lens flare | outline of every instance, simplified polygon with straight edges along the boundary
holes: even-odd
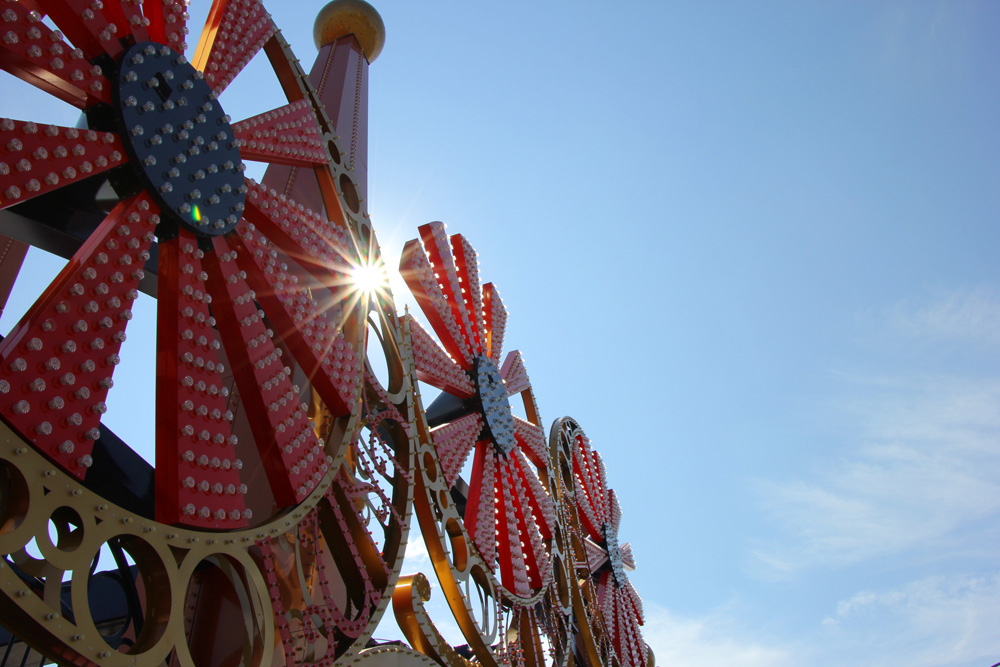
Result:
[[[356,265],[351,271],[351,279],[357,291],[366,295],[370,295],[385,291],[387,283],[385,274],[381,267],[375,264],[363,264]]]

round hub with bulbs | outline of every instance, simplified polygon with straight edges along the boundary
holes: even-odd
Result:
[[[201,236],[218,236],[231,231],[240,219],[245,203],[244,167],[239,152],[239,144],[227,116],[201,73],[189,64],[184,57],[169,47],[151,42],[135,44],[125,53],[115,80],[114,97],[123,137],[131,158],[151,192],[178,222]]]
[[[514,429],[514,422],[504,383],[499,370],[494,362],[488,356],[476,356],[472,373],[482,416],[484,421],[484,430],[499,452],[505,455],[509,454],[517,445]]]
[[[626,581],[626,575],[622,558],[621,549],[618,543],[617,534],[607,524],[604,528],[605,540],[605,548],[607,553],[611,571],[616,583],[621,587]]]

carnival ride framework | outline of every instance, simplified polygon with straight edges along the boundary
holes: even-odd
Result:
[[[29,244],[61,254],[70,261],[0,344],[0,617],[9,631],[3,663],[32,649],[57,663],[115,665],[345,664],[352,661],[643,666],[652,661],[639,631],[642,604],[625,575],[635,562],[617,535],[620,513],[602,464],[576,420],[558,419],[546,435],[522,355],[503,352],[507,311],[494,284],[480,282],[477,255],[468,239],[431,222],[404,249],[399,269],[434,331],[397,312],[384,280],[384,262],[366,206],[367,69],[381,49],[385,32],[377,13],[361,0],[336,0],[321,11],[315,28],[319,55],[307,75],[258,0],[217,0],[190,60],[185,59],[188,12],[179,0],[4,0],[0,5],[0,67],[82,113],[78,128],[5,118],[0,121],[0,229],[8,249],[0,264],[6,294]],[[132,314],[139,292],[156,296],[155,461],[146,463],[101,420]],[[225,90],[257,52],[265,56],[287,102],[237,123],[227,113]],[[402,558],[414,514],[442,591],[468,645],[450,646],[427,613],[428,579],[422,574],[401,576]],[[411,647],[368,645],[389,604]],[[270,165],[260,183],[243,175],[246,159]],[[424,407],[421,382],[443,389],[442,398]],[[96,572],[101,550],[113,556],[113,570]],[[372,371],[371,353],[388,372],[381,382]],[[521,398],[525,419],[513,416],[509,399]],[[458,476],[471,457],[471,479]]]

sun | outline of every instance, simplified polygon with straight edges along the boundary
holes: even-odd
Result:
[[[350,273],[352,285],[357,292],[365,295],[382,294],[386,292],[388,282],[385,271],[380,262],[374,263],[365,263],[363,262],[353,267]]]

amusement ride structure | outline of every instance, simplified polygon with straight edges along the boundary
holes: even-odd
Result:
[[[522,355],[505,344],[507,309],[496,286],[482,280],[472,243],[438,223],[425,224],[405,247],[398,267],[432,329],[397,311],[383,281],[384,261],[367,211],[367,94],[369,66],[382,49],[385,31],[377,12],[360,0],[336,0],[319,12],[315,30],[319,56],[305,73],[259,0],[215,0],[190,61],[184,57],[189,26],[184,0],[0,0],[0,68],[83,113],[74,127],[0,117],[0,309],[31,245],[69,260],[0,345],[0,665],[288,665],[378,664],[652,666],[652,656],[641,637],[642,605],[627,576],[635,561],[618,534],[621,512],[600,456],[574,418],[543,425]],[[131,362],[119,355],[140,292],[156,298],[155,360],[155,461],[148,462],[101,420],[117,367]],[[262,50],[288,102],[271,111],[235,122],[224,105],[226,88]],[[466,643],[450,645],[425,607],[431,588],[425,574],[402,574],[404,549],[416,520],[438,584]],[[408,642],[377,643],[371,637],[386,614],[392,614]],[[243,175],[247,160],[268,163],[261,183]],[[428,406],[420,396],[425,384],[442,391]],[[514,416],[511,401],[521,401],[525,418]],[[372,366],[389,368],[381,382]]]

